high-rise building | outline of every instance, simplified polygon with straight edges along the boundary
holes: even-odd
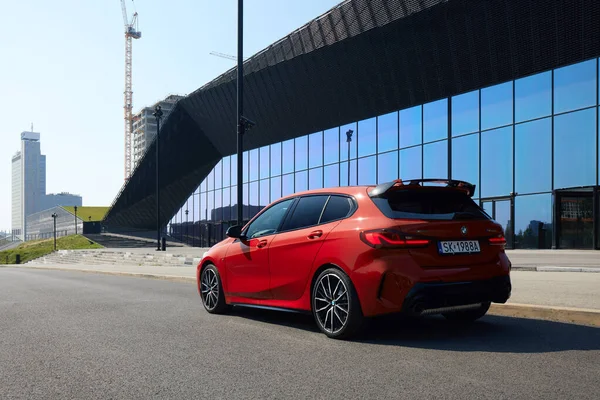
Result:
[[[153,114],[156,106],[160,105],[163,112],[163,121],[164,121],[178,101],[183,98],[183,96],[175,95],[169,95],[168,97],[148,107],[143,108],[140,112],[134,115],[133,120],[133,164],[134,169],[142,158],[148,147],[153,141],[156,134],[156,120]]]
[[[27,215],[43,210],[46,191],[46,156],[41,154],[40,141],[40,133],[34,132],[21,132],[21,150],[12,157],[12,226],[13,234],[20,239],[24,240],[26,234],[25,229],[25,223]]]

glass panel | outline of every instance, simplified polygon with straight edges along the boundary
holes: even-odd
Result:
[[[228,221],[229,221],[235,218],[235,216],[232,217],[231,208],[231,199],[230,201],[231,195],[230,188],[226,188],[222,191],[223,213],[223,220]]]
[[[448,178],[448,142],[446,140],[440,142],[424,145],[423,178]]]
[[[282,163],[281,154],[281,143],[277,143],[270,146],[270,156],[271,160],[270,165],[270,176],[276,176],[281,174],[281,161]]]
[[[519,122],[551,115],[552,111],[552,73],[550,71],[520,79],[515,81],[515,121]]]
[[[282,148],[283,168],[282,173],[286,174],[294,171],[294,139],[282,142]]]
[[[399,178],[398,169],[399,169],[398,162],[398,151],[393,151],[387,153],[379,154],[377,159],[378,165],[378,176],[377,183],[382,183],[391,181]]]
[[[516,125],[515,130],[515,189],[518,194],[532,193],[550,191],[552,184],[552,122],[550,117],[544,119]]]
[[[214,172],[215,170],[215,189],[223,188],[222,187],[222,161],[219,161],[215,167]]]
[[[294,193],[294,174],[287,174],[289,175],[284,175],[282,178],[282,197],[290,195]]]
[[[207,196],[206,192],[199,195],[200,205],[199,204],[200,209],[199,220],[202,221],[206,221],[207,219]]]
[[[493,209],[493,201],[487,201],[483,202],[482,206],[484,210],[490,217],[494,218]]]
[[[323,188],[323,169],[322,167],[320,168],[316,168],[309,170],[309,189],[318,189]]]
[[[207,190],[214,190],[214,167],[209,174],[207,178]]]
[[[340,127],[340,160],[348,160],[348,152],[350,148],[350,158],[352,159],[356,158],[357,151],[356,138],[356,134],[357,130],[356,123],[352,123]],[[347,139],[348,130],[352,130],[352,135],[350,145],[348,144]]]
[[[479,134],[472,134],[464,137],[452,139],[452,178],[454,179],[466,181],[476,185],[475,198],[479,196]]]
[[[456,96],[452,98],[452,136],[456,136],[469,133],[476,132],[479,130],[479,90]]]
[[[591,106],[596,104],[596,92],[597,88],[596,77],[596,61],[595,59],[557,69],[554,72],[554,113],[560,113],[586,107]]]
[[[237,185],[237,154],[235,154],[231,156],[231,185]]]
[[[551,194],[540,194],[542,195],[520,196],[515,197],[515,248],[551,248],[552,242],[552,201]]]
[[[207,188],[207,178],[206,178],[201,182],[200,187],[200,192],[206,192]]]
[[[257,149],[252,149],[254,150],[250,150],[249,159],[249,165],[250,181],[254,181],[259,179],[259,150]]]
[[[340,196],[331,196],[329,199],[321,217],[320,222],[321,224],[340,219],[346,217],[349,213],[351,209],[351,203],[349,198]]]
[[[481,90],[481,129],[484,130],[510,124],[513,122],[513,81],[486,88]]]
[[[291,216],[291,217],[287,219],[282,228],[282,230],[292,230],[317,225],[323,211],[323,208],[329,196],[323,195],[315,196],[301,197]]]
[[[222,221],[222,190],[215,190],[215,203],[214,207],[215,209],[213,219],[215,221]]]
[[[362,158],[358,160],[358,185],[369,185],[377,183],[377,164],[377,160],[376,156],[369,156],[371,157]]]
[[[365,120],[358,122],[358,155],[359,157],[371,155],[377,152],[376,145],[377,147],[376,122],[377,124],[376,118],[372,118]]]
[[[309,135],[309,167],[311,168],[321,166],[323,165],[323,136],[322,132],[319,132]]]
[[[265,179],[260,181],[259,204],[262,208],[266,206],[270,203],[269,198],[270,200],[270,193],[269,180]]]
[[[448,106],[447,99],[441,99],[424,105],[423,110],[423,121],[424,119],[423,133],[424,143],[444,139],[448,137]]]
[[[340,161],[339,160],[339,153],[340,149],[339,138],[339,129],[340,128],[336,127],[331,129],[325,130],[324,135],[324,164],[328,164]]]
[[[511,220],[510,200],[501,200],[499,201],[495,201],[495,210],[494,219],[502,226],[507,243],[507,247],[512,247],[512,235],[513,229],[512,225]]]
[[[273,202],[277,200],[282,197],[281,193],[281,178],[282,177],[278,176],[277,177],[271,178],[270,189],[270,202]]]
[[[230,193],[231,201],[231,219],[237,221],[237,186],[232,186],[231,189]]]
[[[556,116],[554,120],[554,188],[564,188],[578,186],[594,185],[596,181],[595,171],[596,161],[596,109],[594,108],[563,115]]]
[[[560,223],[559,246],[561,248],[593,249],[593,230],[594,226],[593,215],[593,196],[576,196],[560,196]]]
[[[377,117],[377,128],[378,132],[377,137],[377,143],[379,153],[397,149],[398,147],[398,112],[394,112]]]
[[[329,165],[324,167],[324,188],[338,187],[340,186],[339,181],[339,164],[335,163],[337,164]]]
[[[307,171],[303,171],[295,173],[295,193],[307,190],[308,188],[308,175]]]
[[[269,177],[270,169],[270,161],[269,146],[265,146],[260,148],[260,153],[259,157],[260,163],[260,168],[259,173],[260,179],[264,179]]]
[[[291,206],[294,200],[290,199],[275,204],[266,210],[249,225],[245,233],[248,238],[254,238],[275,233],[286,213],[289,206]]]
[[[200,215],[200,199],[198,194],[196,194],[195,196],[194,194],[193,207],[193,221],[195,222],[199,221]]]
[[[340,163],[340,186],[348,186],[357,185],[356,162],[356,160],[352,160],[350,163],[350,173],[348,173],[348,162]]]
[[[247,183],[243,185],[243,200],[242,209],[243,219],[247,221],[250,217],[249,208],[249,202],[248,198],[249,194],[249,188]]]
[[[513,190],[512,173],[513,175],[513,149],[512,126],[498,129],[481,133],[481,187],[480,189],[481,197],[489,197],[509,195]]]
[[[249,204],[251,209],[254,209],[256,205],[257,207],[259,204],[259,185],[258,181],[254,181],[249,184]]]
[[[303,136],[295,139],[295,170],[298,171],[303,170],[308,168],[308,136]]]
[[[225,187],[229,187],[231,184],[230,175],[231,177],[231,157],[224,157],[222,160],[222,186]]]
[[[400,125],[399,139],[401,148],[422,144],[422,106],[417,106],[400,111],[399,121]]]
[[[208,192],[207,193],[207,220],[209,221],[213,221],[214,213],[214,191],[210,191]]]
[[[249,167],[248,169],[249,163],[249,155],[248,151],[244,151],[242,155],[242,165],[243,163],[242,170],[243,174],[242,178],[244,183],[248,183],[248,173]]]
[[[400,179],[404,180],[417,179],[422,179],[422,147],[420,146],[409,148],[409,149],[400,150],[399,160],[400,166]]]

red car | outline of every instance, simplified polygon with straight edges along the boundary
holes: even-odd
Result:
[[[510,263],[504,251],[506,243],[501,226],[492,220],[472,199],[475,186],[466,182],[451,180],[416,180],[404,182],[397,180],[376,186],[361,186],[314,190],[283,198],[269,205],[244,226],[234,226],[228,229],[226,239],[211,248],[203,257],[197,268],[198,291],[208,313],[223,313],[233,305],[240,305],[312,312],[321,331],[331,338],[347,338],[357,332],[365,318],[400,312],[413,315],[443,314],[448,320],[473,321],[485,315],[492,302],[505,303],[511,294]]]

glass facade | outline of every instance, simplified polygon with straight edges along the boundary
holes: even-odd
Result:
[[[554,191],[598,185],[600,162],[598,92],[600,87],[597,58],[587,61],[469,92],[315,132],[307,132],[304,136],[244,152],[244,219],[249,220],[265,206],[283,196],[304,190],[350,185],[371,185],[396,179],[449,178],[469,181],[477,185],[475,198],[489,214],[502,224],[512,245],[517,248],[550,248],[554,235]],[[235,223],[237,202],[236,155],[222,159],[173,217],[169,226],[170,235],[196,246],[210,246],[223,238],[227,228]],[[580,240],[569,237],[564,243]]]

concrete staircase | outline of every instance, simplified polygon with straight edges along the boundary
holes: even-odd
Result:
[[[156,240],[129,236],[124,235],[104,233],[105,234],[85,234],[84,236],[106,248],[156,248]],[[168,247],[182,247],[182,244],[170,241],[166,242]]]
[[[32,265],[48,264],[57,265],[63,264],[76,265],[114,265],[145,266],[182,267],[196,267],[201,259],[198,255],[201,251],[194,255],[169,252],[138,252],[99,250],[59,250],[48,255],[30,261],[25,264]]]

